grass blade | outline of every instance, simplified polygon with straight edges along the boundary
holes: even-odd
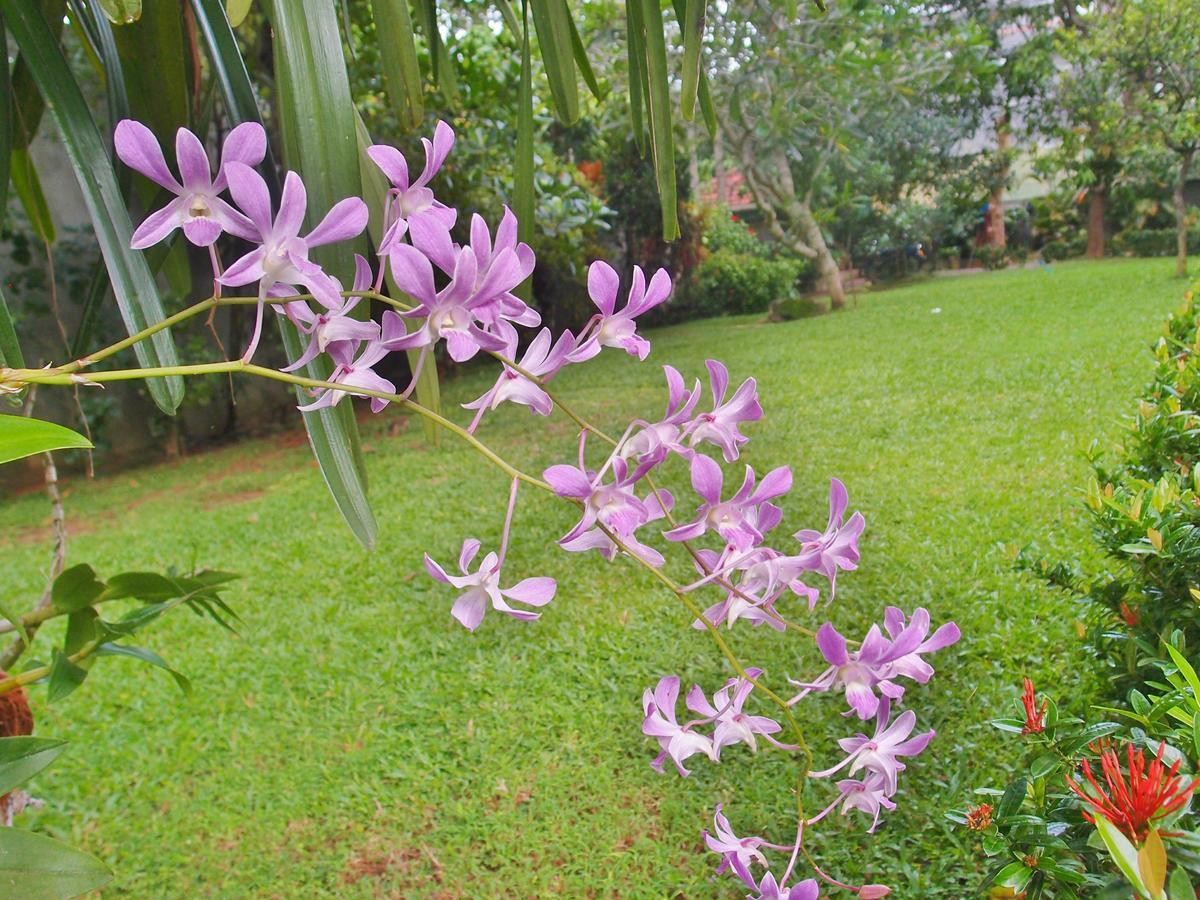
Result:
[[[424,114],[422,91],[423,86],[409,8],[407,0],[371,0],[377,34],[385,87],[389,97],[398,114],[398,120],[410,128],[416,128],[422,123]]]
[[[129,251],[132,227],[103,141],[53,32],[39,11],[21,0],[0,0],[0,7],[36,82],[53,116],[79,182],[127,330],[131,335],[166,317],[152,276],[143,255]],[[141,367],[178,365],[178,356],[168,329],[134,346]],[[158,406],[172,416],[183,398],[184,386],[180,377],[148,380],[147,387]]]
[[[673,128],[670,111],[670,90],[663,16],[658,0],[640,0],[647,63],[651,145],[662,212],[664,240],[675,240],[679,234],[674,155]]]
[[[557,116],[564,124],[571,125],[579,119],[579,100],[571,38],[571,18],[565,0],[530,0],[539,47]]]

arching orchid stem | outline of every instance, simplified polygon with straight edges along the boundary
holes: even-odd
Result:
[[[518,478],[513,478],[511,485],[506,514],[502,534],[497,566],[502,565],[506,557],[509,541],[513,516],[520,482]]]

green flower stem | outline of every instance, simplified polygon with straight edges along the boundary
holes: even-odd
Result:
[[[57,609],[52,605],[47,606],[38,608],[20,617],[20,626],[26,627],[37,626],[53,618],[67,614]],[[0,635],[19,631],[18,625],[11,620],[0,621]]]
[[[15,675],[0,679],[0,697],[24,686],[40,680],[49,676],[52,666],[46,665],[30,669]],[[68,661],[72,663],[77,663],[89,656],[102,646],[103,641],[95,640],[83,646],[79,651],[67,657]]]

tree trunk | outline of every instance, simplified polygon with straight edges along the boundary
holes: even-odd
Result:
[[[989,245],[1002,249],[1007,247],[1004,217],[1004,193],[1009,171],[1006,155],[1011,142],[1009,127],[1009,120],[1007,112],[1002,112],[996,119],[997,152],[1002,155],[1005,161],[996,185],[989,198],[986,229]]]
[[[1186,220],[1187,210],[1184,189],[1187,182],[1195,151],[1194,149],[1182,152],[1179,171],[1173,195],[1173,201],[1176,223],[1176,240],[1177,244],[1176,271],[1176,277],[1187,277],[1187,224]]]
[[[845,304],[845,297],[839,268],[828,246],[807,202],[802,201],[797,203],[796,210],[804,235],[804,241],[815,253],[815,259],[824,289],[829,293],[831,310],[842,309]]]
[[[1087,257],[1091,259],[1100,259],[1104,257],[1105,251],[1105,214],[1107,195],[1107,189],[1096,184],[1089,190],[1088,199],[1087,240]]]

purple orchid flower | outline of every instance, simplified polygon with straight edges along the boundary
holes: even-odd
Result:
[[[251,168],[239,162],[230,162],[224,167],[234,201],[253,223],[262,244],[233,263],[219,278],[220,283],[229,286],[241,286],[258,281],[259,301],[253,334],[243,359],[249,361],[257,347],[261,334],[264,301],[267,296],[286,296],[297,291],[295,285],[303,285],[328,309],[341,304],[340,284],[309,259],[310,248],[348,239],[361,233],[367,224],[368,210],[361,198],[347,198],[337,203],[307,236],[299,235],[307,207],[306,190],[299,176],[292,172],[287,172],[277,216],[272,217],[269,193],[264,179]]]
[[[916,714],[908,709],[889,725],[890,704],[886,698],[880,703],[874,736],[870,737],[860,733],[853,737],[840,739],[839,746],[849,755],[842,761],[828,770],[810,773],[813,778],[827,777],[847,767],[850,776],[864,769],[881,777],[887,796],[893,795],[897,788],[897,774],[905,769],[905,765],[899,761],[899,757],[913,757],[923,752],[936,733],[932,730],[908,739],[916,723]]]
[[[722,860],[715,873],[720,874],[731,868],[733,857],[748,869],[751,862],[756,862],[765,868],[768,864],[762,852],[758,849],[765,841],[759,837],[738,838],[733,832],[728,820],[722,811],[722,804],[718,804],[715,809],[713,834],[705,830],[702,834],[707,847],[714,852],[722,855]]]
[[[583,515],[573,528],[559,540],[560,545],[571,543],[598,523],[611,531],[623,541],[649,520],[651,510],[633,493],[633,487],[647,469],[639,467],[631,473],[624,459],[611,456],[608,463],[613,471],[613,480],[607,484],[602,482],[604,470],[597,474],[585,469],[584,453],[587,432],[581,434],[578,466],[562,464],[551,466],[542,473],[557,495],[579,500],[583,505]]]
[[[830,600],[834,597],[837,570],[851,571],[856,569],[860,558],[858,540],[865,527],[865,519],[860,512],[855,512],[848,522],[842,523],[848,502],[848,494],[844,484],[834,477],[831,481],[829,501],[830,512],[826,529],[823,533],[807,529],[796,532],[795,537],[803,545],[797,560],[805,569],[819,571],[830,581]]]
[[[324,389],[318,399],[311,403],[297,407],[301,412],[309,412],[338,404],[344,396],[356,394],[355,388],[391,393],[396,393],[394,384],[375,373],[373,369],[389,352],[380,341],[368,341],[358,355],[354,356],[356,341],[339,341],[328,348],[335,365],[334,371],[326,380],[341,385],[345,390]],[[384,398],[367,395],[370,399],[370,407],[373,413],[377,413],[387,406],[390,401]]]
[[[256,240],[258,235],[252,222],[218,196],[228,186],[226,167],[234,162],[252,166],[261,163],[266,153],[266,136],[261,124],[246,122],[234,128],[225,139],[216,176],[211,175],[209,159],[201,141],[189,130],[180,127],[176,134],[176,158],[181,178],[178,182],[167,167],[160,145],[150,129],[136,120],[126,119],[117,124],[114,134],[114,150],[125,164],[174,194],[177,198],[146,218],[132,235],[131,249],[144,249],[163,240],[178,227],[182,228],[188,241],[197,246],[208,247],[224,232],[249,240]]]
[[[601,312],[590,321],[581,338],[581,342],[571,361],[580,362],[592,358],[605,346],[622,349],[643,361],[650,352],[650,343],[636,333],[636,317],[665,301],[670,295],[672,288],[670,277],[664,268],[657,270],[647,286],[644,271],[638,266],[634,267],[632,283],[626,304],[619,312],[614,309],[621,282],[618,274],[607,262],[597,260],[590,265],[588,275],[588,295]]]
[[[783,466],[770,471],[757,486],[753,469],[747,465],[742,486],[729,500],[722,501],[723,473],[717,462],[701,454],[695,454],[691,463],[691,479],[693,487],[703,501],[694,520],[663,533],[668,540],[681,541],[696,539],[712,528],[736,550],[744,551],[763,541],[763,532],[779,522],[780,510],[768,501],[785,493],[791,488],[792,478],[790,468]]]
[[[463,576],[450,575],[426,553],[424,560],[426,569],[433,578],[464,591],[455,601],[450,613],[469,631],[475,631],[483,619],[489,603],[496,610],[523,621],[539,619],[540,613],[511,608],[505,599],[536,607],[544,606],[554,598],[557,586],[553,577],[529,577],[508,588],[499,588],[501,560],[495,552],[488,552],[474,573],[469,569],[481,546],[478,540],[472,538],[464,541],[458,563]]]
[[[841,807],[840,814],[846,815],[855,808],[872,816],[872,824],[866,833],[871,834],[876,830],[882,809],[893,810],[897,807],[891,799],[884,777],[877,772],[871,771],[861,780],[846,779],[837,781],[837,787],[841,794],[839,801]]]
[[[726,597],[706,610],[702,618],[713,624],[731,626],[740,619],[746,619],[756,627],[765,624],[778,631],[785,631],[786,625],[774,611],[775,604],[786,589],[806,599],[810,608],[814,607],[819,591],[807,586],[790,572],[780,567],[789,560],[777,551],[764,547],[728,559],[731,550],[727,547],[722,555],[707,549],[697,550],[697,567],[706,580],[714,580],[719,576],[736,589],[727,591]],[[742,574],[736,585],[731,584],[730,576],[737,571]],[[702,629],[707,627],[704,621],[698,619],[693,622],[693,628]]]
[[[731,859],[731,865],[738,878],[754,893],[747,895],[748,900],[819,900],[819,887],[815,879],[806,879],[789,887],[786,883],[789,872],[778,883],[772,872],[765,872],[761,878],[756,881],[746,865],[734,855]]]
[[[570,552],[582,552],[593,549],[598,551],[602,557],[611,562],[622,550],[603,529],[597,526],[587,530],[573,539],[559,541],[561,548]],[[674,505],[674,499],[670,492],[662,488],[647,494],[642,503],[647,511],[646,524],[665,517]],[[665,563],[665,559],[659,551],[639,541],[635,533],[622,537],[622,542],[632,556],[636,557],[654,568],[661,568]]]
[[[357,342],[378,340],[380,332],[378,324],[370,320],[363,321],[352,318],[349,314],[362,300],[361,295],[342,298],[339,293],[339,303],[316,313],[305,301],[298,301],[284,305],[283,311],[301,333],[309,335],[309,344],[298,359],[280,371],[293,372],[305,365],[330,346],[342,342],[353,342],[357,347]],[[369,290],[373,278],[368,262],[360,255],[355,253],[356,272],[352,287],[355,292]]]
[[[798,748],[780,743],[770,736],[780,732],[783,728],[777,721],[765,716],[753,716],[745,713],[743,707],[755,685],[750,679],[762,676],[763,669],[749,667],[746,671],[748,678],[732,678],[714,694],[713,702],[709,702],[699,685],[693,685],[686,698],[686,706],[694,712],[716,723],[713,733],[713,744],[718,760],[722,747],[745,742],[753,752],[757,752],[756,735],[762,735],[773,745],[782,749],[793,750]]]
[[[668,364],[663,366],[667,378],[669,397],[665,415],[659,422],[647,424],[623,443],[621,450],[622,456],[635,459],[642,464],[656,465],[664,460],[669,452],[690,453],[679,441],[683,426],[689,419],[702,391],[698,379],[691,393],[686,391],[683,379],[679,372]]]
[[[676,708],[680,685],[679,676],[664,676],[653,690],[646,688],[643,697],[643,733],[658,740],[661,752],[650,765],[662,773],[666,758],[672,759],[681,776],[686,777],[691,773],[682,765],[685,760],[698,753],[703,753],[716,763],[717,756],[712,739],[677,723]]]
[[[539,386],[506,364],[493,387],[475,400],[462,405],[467,409],[494,410],[502,403],[508,401],[528,407],[531,413],[544,416],[552,414],[554,404],[549,395]],[[552,346],[552,335],[549,329],[543,328],[529,345],[518,364],[526,372],[545,381],[553,377],[568,361],[568,357],[576,342],[570,331],[565,331]],[[507,359],[515,359],[518,342],[516,330],[506,322],[501,320],[499,330],[505,342],[502,352]]]
[[[689,446],[693,447],[702,442],[711,443],[721,448],[726,462],[733,462],[739,457],[739,447],[749,439],[740,432],[740,423],[760,420],[764,414],[758,399],[755,379],[747,378],[726,402],[725,397],[729,384],[728,369],[717,360],[706,360],[713,397],[713,409],[709,412],[700,414],[684,428],[684,435],[688,437]]]
[[[373,145],[366,150],[367,154],[389,180],[392,186],[388,193],[385,231],[379,247],[380,256],[387,255],[409,229],[427,222],[448,230],[455,224],[457,212],[436,200],[428,184],[440,169],[453,146],[455,138],[452,128],[445,121],[439,121],[435,127],[433,141],[421,138],[425,153],[425,165],[419,176],[411,182],[406,158],[396,148],[386,145]]]
[[[875,717],[881,702],[875,691],[892,701],[902,699],[906,689],[893,679],[904,675],[925,684],[934,671],[920,656],[954,644],[961,636],[957,625],[952,622],[943,625],[929,638],[930,616],[926,609],[918,608],[905,626],[903,612],[890,606],[884,616],[891,626],[892,639],[884,637],[878,626],[872,625],[858,650],[850,653],[844,637],[827,621],[817,631],[816,642],[830,667],[811,683],[790,682],[804,690],[789,702],[795,703],[809,692],[844,689],[848,703],[862,721]]]
[[[462,247],[451,242],[449,230],[427,219],[414,223],[410,235],[413,246],[422,252],[447,276],[456,276],[458,269],[458,256],[469,251],[475,258],[475,280],[470,289],[476,315],[490,329],[507,319],[525,327],[535,327],[541,323],[541,316],[511,292],[534,271],[535,255],[529,245],[518,241],[518,221],[506,206],[494,242],[486,222],[477,214],[472,216],[469,245]]]
[[[473,358],[480,350],[499,351],[505,348],[505,339],[482,328],[479,309],[488,302],[489,297],[476,291],[477,258],[469,249],[457,251],[454,273],[449,283],[440,291],[436,290],[432,266],[426,255],[411,245],[398,244],[389,252],[393,275],[400,289],[417,299],[420,304],[413,310],[401,314],[389,309],[382,317],[383,339],[390,349],[403,350],[430,347],[443,338],[450,356],[458,363]],[[403,318],[424,318],[421,327],[407,333]]]

